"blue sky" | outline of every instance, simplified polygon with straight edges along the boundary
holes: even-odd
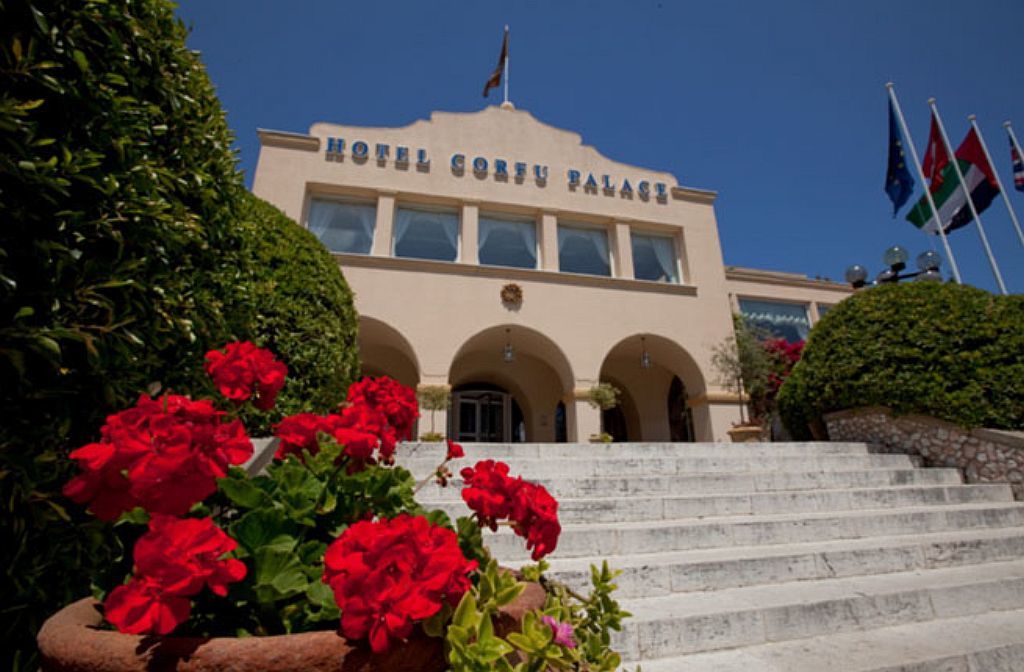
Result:
[[[223,102],[249,184],[258,154],[257,127],[303,132],[316,121],[373,126],[400,126],[429,116],[431,110],[474,111],[487,105],[480,92],[497,59],[503,24],[511,25],[511,100],[546,123],[572,130],[612,159],[674,174],[683,185],[719,191],[716,213],[726,263],[841,279],[846,266],[858,262],[877,273],[885,247],[899,243],[915,253],[942,246],[893,214],[883,189],[888,138],[884,82],[894,81],[919,153],[928,137],[928,98],[934,95],[954,146],[966,135],[968,114],[975,113],[1003,184],[1013,183],[1003,120],[1013,121],[1019,137],[1024,136],[1024,98],[1020,53],[1024,30],[1024,3],[1019,0],[857,0],[719,1],[715,2],[538,0],[527,2],[270,2],[266,0],[185,0],[177,13],[192,30],[188,45],[200,51]],[[981,216],[1009,291],[1024,293],[1024,252],[1000,198]],[[997,287],[973,224],[949,237],[965,282],[991,290]],[[1010,200],[1024,218],[1024,194],[1010,189]]]

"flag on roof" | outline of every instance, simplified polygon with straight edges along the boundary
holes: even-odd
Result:
[[[954,164],[950,161],[933,116],[929,145],[922,167],[923,172],[930,180],[929,190],[939,211],[939,217],[947,233],[963,227],[973,219],[964,191],[955,172]],[[963,176],[975,208],[979,214],[989,206],[999,191],[994,172],[986,158],[977,135],[972,127],[955,153],[957,163]],[[922,197],[907,216],[908,221],[930,233],[938,233],[938,226],[926,199]]]
[[[508,27],[506,25],[498,63],[495,69],[485,84],[482,96],[487,97],[490,89],[500,86],[505,65],[508,57],[509,35]]]
[[[1008,138],[1010,142],[1011,154],[1015,190],[1024,191],[1024,163],[1022,161],[1012,137]]]
[[[888,161],[885,189],[893,203],[894,209],[893,214],[894,218],[898,211],[907,201],[913,193],[914,181],[907,166],[902,135],[900,131],[891,99],[889,105],[889,138]]]

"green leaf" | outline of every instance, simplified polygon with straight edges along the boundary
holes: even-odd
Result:
[[[273,542],[278,546],[287,546],[290,541],[292,549],[297,541],[291,536],[295,530],[295,525],[289,521],[281,509],[257,509],[245,514],[230,527],[230,535],[251,553],[264,546],[269,545]]]
[[[467,592],[463,596],[453,615],[452,624],[464,628],[475,628],[480,619],[477,609],[477,602],[471,592]]]
[[[227,477],[218,480],[218,488],[234,503],[245,508],[254,509],[269,505],[273,502],[268,495],[247,478],[236,477],[234,469],[232,474]]]
[[[278,546],[265,546],[257,550],[254,555],[255,573],[254,577],[255,591],[261,603],[271,603],[306,591],[310,584],[302,565],[291,551]]]

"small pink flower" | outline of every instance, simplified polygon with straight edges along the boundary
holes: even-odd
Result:
[[[573,626],[568,623],[563,623],[550,616],[545,615],[541,617],[542,622],[551,627],[553,634],[553,641],[557,644],[569,648],[575,648],[577,644],[573,638]]]

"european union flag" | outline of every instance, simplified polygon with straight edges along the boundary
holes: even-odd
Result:
[[[902,135],[900,131],[892,101],[889,100],[889,143],[888,166],[885,186],[885,190],[894,204],[894,217],[900,209],[912,195],[915,183],[907,166]]]

